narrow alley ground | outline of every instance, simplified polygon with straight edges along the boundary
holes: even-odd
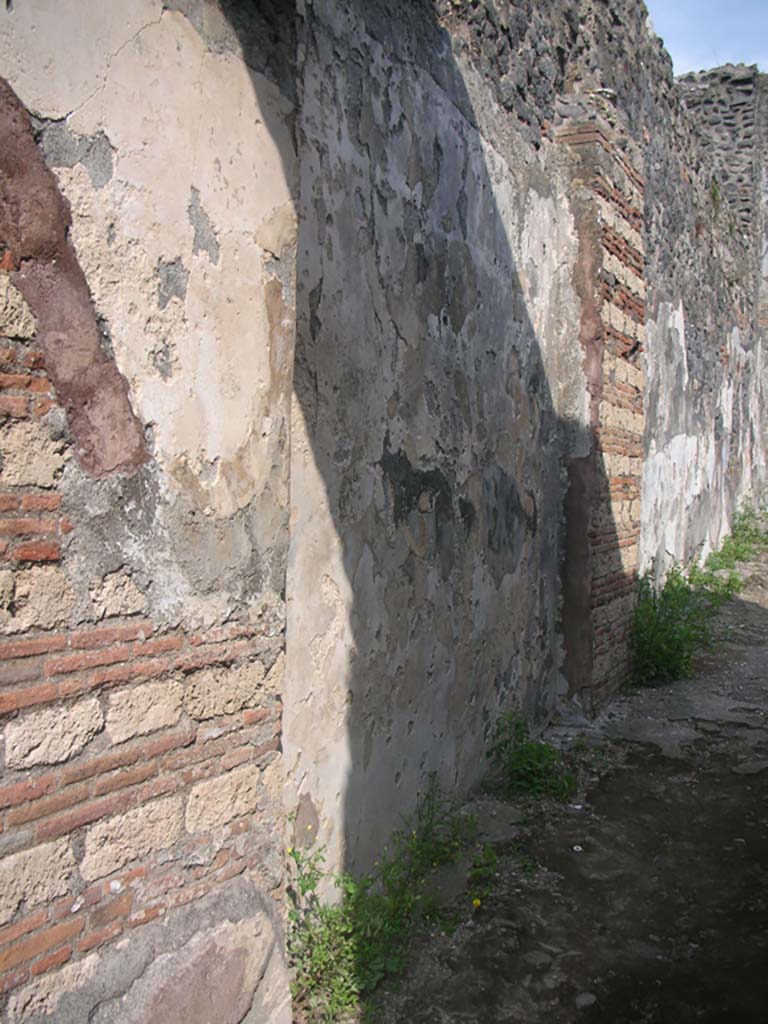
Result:
[[[595,723],[557,727],[550,738],[570,747],[580,773],[579,793],[567,803],[512,810],[491,800],[478,800],[481,826],[498,851],[497,879],[475,913],[467,912],[452,936],[437,931],[417,944],[410,973],[380,993],[369,1015],[378,1024],[582,1024],[768,1024],[768,556],[742,567],[745,590],[720,613],[716,626],[718,646],[698,659],[694,679],[657,689],[645,689],[616,699]]]

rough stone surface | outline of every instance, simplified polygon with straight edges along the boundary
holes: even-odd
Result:
[[[264,680],[264,666],[259,662],[253,661],[238,667],[206,670],[192,674],[185,683],[184,704],[191,717],[202,720],[226,714],[231,714],[257,702]]]
[[[48,975],[33,980],[10,996],[6,1014],[7,1024],[79,1024],[89,1019],[96,1024],[149,1024],[160,1019],[187,1021],[186,1016],[176,1015],[174,1003],[194,1011],[187,1000],[193,990],[207,1009],[209,996],[201,981],[240,982],[241,990],[229,990],[237,1008],[245,1014],[238,1019],[226,1003],[217,1005],[214,1018],[256,1024],[291,1024],[287,969],[281,947],[283,939],[279,919],[270,903],[246,878],[235,878],[208,897],[168,913],[166,919],[129,932],[116,948],[95,952]],[[191,978],[189,968],[191,961],[198,965],[197,975]],[[156,1010],[168,1010],[168,1017],[151,1016]],[[222,959],[205,957],[218,951]]]
[[[176,796],[156,800],[122,814],[111,817],[90,827],[85,837],[85,851],[79,870],[85,880],[91,881],[107,875],[126,864],[173,845],[182,826],[183,807],[181,799]]]
[[[40,845],[35,848],[15,853],[0,859],[0,925],[10,921],[20,906],[35,907],[67,892],[76,868],[74,857],[68,841],[61,839],[55,842]]]
[[[128,616],[146,611],[147,603],[144,595],[134,582],[131,577],[123,572],[109,573],[98,586],[90,589],[97,619],[114,616]]]
[[[291,1019],[290,1008],[276,990],[276,974],[285,975],[280,969],[268,919],[247,917],[235,923],[228,922],[196,933],[190,941],[178,950],[161,955],[129,989],[121,1001],[121,1020],[128,1024],[151,1024],[159,1020],[178,1020],[190,1024],[209,1024],[214,1020],[227,1024],[257,1024],[261,1021],[288,1024]],[[112,1020],[112,1009],[103,1008],[93,1019],[95,1024]]]
[[[10,722],[5,728],[5,759],[7,767],[18,769],[41,764],[53,764],[67,760],[81,751],[103,726],[104,718],[98,700],[94,698],[86,698],[70,705],[25,714]]]
[[[247,764],[229,772],[223,776],[200,783],[192,788],[186,808],[185,823],[188,832],[193,833],[210,831],[224,825],[234,818],[254,811],[258,804],[261,791],[261,772],[257,766]]]
[[[0,429],[0,445],[3,455],[3,463],[0,472],[0,483],[6,486],[34,486],[42,488],[53,488],[65,465],[65,446],[60,438],[52,438],[49,431],[43,423],[29,421],[6,422]]]
[[[4,580],[5,594],[13,593],[4,611],[0,611],[0,629],[7,634],[18,634],[33,629],[49,629],[67,623],[73,604],[73,593],[67,578],[59,567],[49,566],[18,570],[10,581]]]
[[[106,729],[113,743],[120,743],[137,735],[144,735],[159,729],[175,724],[182,713],[182,685],[172,678],[122,691],[110,697],[106,717]]]
[[[7,275],[0,275],[0,335],[13,339],[27,340],[33,338],[36,328],[35,319],[21,294],[9,281]]]
[[[9,570],[0,571],[0,614],[1,620],[7,618],[11,608],[14,594],[15,574]]]

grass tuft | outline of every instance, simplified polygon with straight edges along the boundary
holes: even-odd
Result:
[[[402,970],[406,963],[408,942],[417,924],[437,919],[438,911],[429,883],[436,867],[455,861],[475,836],[475,823],[467,816],[462,816],[443,798],[434,780],[408,827],[396,833],[376,864],[375,872],[356,879],[348,873],[335,877],[340,899],[334,904],[323,903],[317,890],[326,875],[322,849],[309,854],[293,848],[288,851],[293,876],[289,888],[289,954],[294,973],[294,998],[302,1020],[314,1022],[334,1022],[359,1005],[360,999],[388,975]]]
[[[761,515],[755,509],[745,508],[735,517],[732,534],[726,538],[720,550],[710,554],[703,567],[695,565],[686,573],[680,565],[673,565],[659,588],[651,572],[639,579],[631,639],[633,681],[639,685],[656,685],[690,676],[694,653],[698,647],[711,644],[711,622],[718,609],[739,591],[742,581],[735,567],[738,562],[748,561],[761,551],[768,549],[768,535]]]
[[[548,743],[531,739],[527,723],[518,715],[508,712],[498,719],[488,753],[500,775],[506,796],[554,797],[558,799],[566,799],[575,789],[575,779],[564,770],[560,753]]]

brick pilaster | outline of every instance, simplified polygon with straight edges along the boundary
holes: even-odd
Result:
[[[589,455],[570,461],[570,493],[566,505],[568,547],[564,585],[564,628],[566,647],[566,670],[572,692],[607,690],[619,685],[628,670],[629,637],[638,564],[644,419],[643,404],[644,375],[642,363],[645,339],[645,299],[643,221],[643,181],[625,152],[617,147],[613,130],[599,121],[562,126],[557,137],[574,151],[574,199],[582,253],[577,274],[583,306],[580,342],[584,350],[584,365],[590,399]]]

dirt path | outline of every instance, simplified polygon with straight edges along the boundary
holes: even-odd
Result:
[[[660,689],[641,691],[613,703],[595,724],[557,728],[554,739],[575,745],[583,785],[571,804],[535,808],[528,824],[508,828],[495,845],[500,854],[497,881],[480,908],[450,936],[436,933],[418,945],[409,975],[379,995],[369,1016],[382,1024],[540,1024],[689,1024],[768,1024],[768,559],[742,568],[748,580],[742,595],[721,612],[717,625],[721,646],[699,660],[695,679]]]

